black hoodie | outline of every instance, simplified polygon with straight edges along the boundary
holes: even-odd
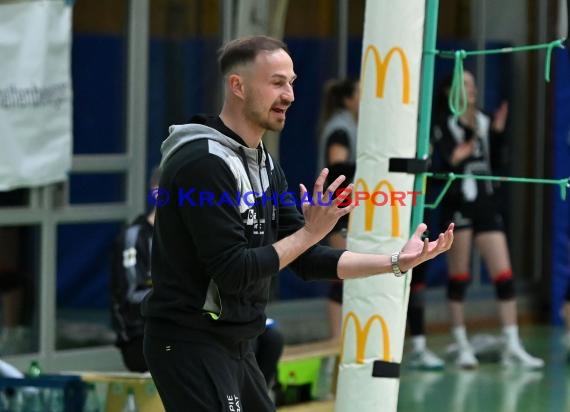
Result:
[[[240,137],[224,125],[219,117],[206,118],[195,117],[190,124],[169,127],[170,135],[161,146],[162,154],[160,188],[168,192],[170,198],[167,204],[157,208],[151,261],[153,288],[143,302],[143,314],[147,319],[146,333],[154,336],[205,342],[214,334],[221,342],[231,345],[253,338],[263,332],[265,325],[265,307],[268,300],[271,278],[279,269],[279,258],[272,244],[300,229],[304,223],[303,217],[294,204],[295,200],[287,193],[287,183],[282,170],[269,155],[261,143],[258,148],[249,148]],[[317,245],[311,248],[290,265],[303,279],[337,279],[337,263],[343,251]],[[266,194],[264,200],[257,196],[257,202],[244,194],[252,191]]]

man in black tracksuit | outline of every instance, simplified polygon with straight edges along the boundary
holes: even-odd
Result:
[[[156,209],[155,207],[146,215],[140,215],[120,234],[115,243],[113,253],[111,277],[112,322],[116,335],[116,346],[120,349],[124,364],[128,370],[135,372],[147,372],[148,368],[143,353],[144,320],[141,314],[141,302],[144,297],[152,288],[151,267],[151,248]],[[277,364],[283,348],[283,338],[277,327],[267,327],[254,343],[256,360],[264,376],[267,386],[271,385],[275,377]],[[154,190],[159,187],[160,169],[156,168],[153,172],[150,181],[150,189]]]
[[[292,85],[295,78],[292,61],[283,42],[262,36],[230,41],[222,50],[220,64],[225,80],[226,98],[219,117],[195,117],[190,124],[171,127],[169,136],[162,145],[160,188],[169,194],[168,202],[157,209],[151,262],[152,266],[153,289],[143,301],[143,313],[146,318],[144,352],[146,360],[167,412],[208,411],[270,411],[275,409],[267,394],[265,382],[252,353],[251,343],[265,328],[265,306],[267,302],[271,277],[289,264],[304,279],[354,278],[376,273],[402,272],[449,249],[453,238],[452,225],[438,241],[424,244],[418,236],[427,228],[422,224],[402,250],[392,256],[354,253],[316,245],[334,226],[338,219],[352,210],[354,205],[343,208],[329,201],[329,192],[334,192],[344,178],[336,179],[325,191],[323,187],[328,171],[324,170],[316,181],[311,203],[303,202],[303,215],[296,209],[294,196],[290,193],[282,170],[266,151],[261,139],[266,130],[280,131],[284,126],[286,110],[294,100]],[[301,199],[309,199],[306,188],[301,184]]]

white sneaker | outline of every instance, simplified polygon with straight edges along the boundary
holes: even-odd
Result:
[[[460,347],[458,349],[457,356],[455,360],[456,366],[462,369],[473,369],[478,367],[479,363],[477,359],[474,354],[472,347]]]
[[[445,365],[445,362],[431,351],[426,348],[425,349],[411,352],[409,358],[409,365],[411,368],[423,370],[436,370],[443,369]]]
[[[501,362],[503,366],[507,367],[520,366],[527,369],[540,369],[544,367],[544,360],[533,356],[526,352],[522,346],[516,347],[506,347],[503,352],[501,358]]]

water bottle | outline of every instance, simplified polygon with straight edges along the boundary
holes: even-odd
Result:
[[[10,399],[7,392],[7,389],[2,388],[0,392],[0,412],[10,412]]]
[[[44,412],[44,404],[41,393],[39,388],[35,387],[25,387],[19,389],[16,394],[16,398],[14,400],[16,403],[15,410],[25,412]],[[37,378],[42,374],[38,360],[32,360],[27,371],[27,377],[32,378]]]
[[[95,384],[91,383],[87,383],[87,391],[86,398],[83,410],[83,412],[101,412],[101,407],[97,393]]]
[[[127,397],[125,403],[123,407],[122,412],[138,412],[138,408],[137,408],[135,396],[133,388],[129,388],[127,392]]]
[[[49,392],[49,396],[47,398],[47,412],[65,412],[65,397],[64,390],[60,388],[54,388]]]
[[[9,406],[8,411],[13,412],[24,412],[24,403],[23,392],[21,388],[16,389],[10,388],[7,390],[8,400]]]
[[[28,412],[45,412],[44,405],[42,400],[40,391],[35,388],[30,388],[22,390],[24,400],[23,405],[24,403],[23,411]]]
[[[38,361],[34,360],[30,363],[29,369],[28,367],[27,375],[30,377],[37,377],[41,375],[41,370]]]

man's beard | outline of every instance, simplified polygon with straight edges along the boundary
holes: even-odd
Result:
[[[277,121],[271,121],[269,117],[273,114],[270,111],[269,114],[264,116],[261,111],[250,110],[246,110],[249,114],[250,119],[251,119],[257,124],[264,129],[269,130],[275,132],[279,132],[283,130],[285,124],[285,120],[281,121],[275,120]]]

